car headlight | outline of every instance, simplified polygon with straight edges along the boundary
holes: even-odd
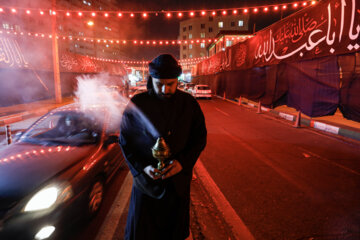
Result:
[[[72,195],[72,189],[70,185],[68,184],[65,184],[61,185],[55,185],[47,186],[42,189],[35,194],[34,195],[27,203],[25,206],[23,211],[26,212],[44,210],[52,207],[65,201],[71,197]]]

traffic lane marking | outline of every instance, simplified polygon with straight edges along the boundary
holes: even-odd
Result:
[[[211,177],[202,163],[199,158],[194,168],[197,176],[200,180],[208,193],[210,194],[217,208],[222,212],[225,222],[229,225],[232,230],[233,235],[238,239],[247,240],[255,240],[254,236],[251,233],[247,227],[241,219],[237,214],[219,188]]]
[[[106,240],[113,239],[117,226],[117,223],[121,217],[128,202],[130,198],[132,186],[132,176],[130,172],[131,171],[129,171],[115,199],[113,204],[106,217],[95,239],[98,240]]]
[[[319,155],[308,150],[301,147],[297,147],[301,150],[308,153],[309,154],[321,160],[331,164],[342,169],[346,171],[354,174],[360,176],[360,173],[341,164],[337,163]]]
[[[229,117],[231,116],[227,113],[221,110],[216,107],[215,108],[216,110],[225,115]]]

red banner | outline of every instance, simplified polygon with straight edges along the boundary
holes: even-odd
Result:
[[[21,69],[32,69],[44,71],[52,71],[53,67],[52,62],[52,49],[50,41],[42,39],[37,42],[30,42],[21,37],[17,38],[0,37],[0,68]],[[127,75],[126,69],[124,68],[123,64],[100,61],[91,59],[88,57],[68,52],[60,51],[59,55],[60,71],[63,72],[92,73],[105,72],[116,75]]]
[[[326,0],[320,2],[313,6],[310,6],[256,33],[254,37],[242,43],[239,43],[198,64],[194,70],[195,75],[209,75],[221,71],[239,70],[268,65],[277,64],[283,61],[296,61],[321,57],[326,56],[337,55],[360,51],[360,41],[359,37],[360,29],[360,10],[359,1],[355,0]]]

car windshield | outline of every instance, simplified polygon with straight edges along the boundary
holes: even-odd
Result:
[[[28,142],[43,145],[69,145],[76,146],[90,144],[94,144],[99,141],[101,134],[101,124],[93,118],[80,112],[72,111],[60,111],[58,112],[50,113],[38,120],[33,126],[28,129],[20,139],[20,142]]]
[[[209,90],[211,89],[207,86],[200,86],[199,85],[198,90]]]

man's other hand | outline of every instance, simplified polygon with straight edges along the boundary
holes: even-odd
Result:
[[[148,166],[143,169],[143,170],[148,176],[154,180],[156,180],[162,177],[161,173],[158,169],[153,167],[152,165],[148,165]]]
[[[178,173],[182,170],[182,166],[179,161],[175,160],[173,160],[161,171],[162,175],[162,179],[165,179],[170,177]]]

